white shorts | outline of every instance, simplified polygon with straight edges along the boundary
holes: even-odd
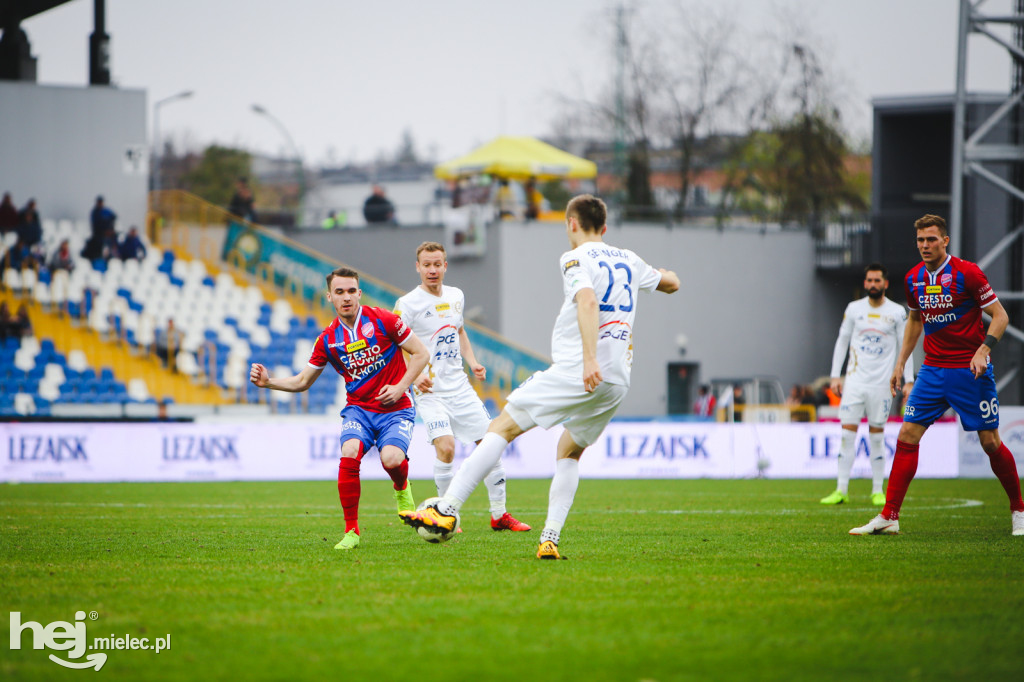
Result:
[[[866,416],[869,426],[876,427],[883,427],[887,421],[892,404],[892,395],[889,385],[869,386],[850,384],[843,387],[839,411],[839,418],[842,425],[855,425],[860,423],[862,417]]]
[[[505,410],[521,429],[527,430],[535,424],[547,429],[562,422],[575,443],[583,447],[589,446],[597,440],[613,416],[628,391],[628,387],[606,382],[601,383],[594,392],[588,393],[583,389],[582,377],[570,377],[549,369],[534,374],[508,396]]]
[[[442,395],[430,393],[416,395],[415,406],[427,429],[427,442],[432,444],[439,436],[453,436],[467,445],[472,444],[482,439],[486,433],[491,419],[478,395],[470,386],[461,392]]]

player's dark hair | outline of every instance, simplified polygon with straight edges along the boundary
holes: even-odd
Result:
[[[914,222],[915,230],[920,230],[934,226],[938,228],[941,236],[948,236],[946,221],[940,216],[933,214],[926,214]]]
[[[441,252],[446,257],[446,250],[444,246],[437,242],[429,241],[425,241],[419,245],[416,251],[416,257],[417,263],[420,254],[425,251],[428,252]]]
[[[888,273],[887,268],[883,265],[877,262],[873,262],[866,267],[864,270],[865,277],[870,271],[876,271],[881,273],[883,279],[888,279]]]
[[[607,217],[607,207],[601,199],[589,194],[584,194],[577,196],[570,200],[566,208],[566,218],[576,217],[582,229],[586,232],[598,232],[606,225]]]
[[[359,279],[359,275],[357,271],[347,267],[339,267],[327,275],[326,276],[326,282],[328,290],[330,290],[332,281],[334,277],[339,277],[354,278],[358,283]]]

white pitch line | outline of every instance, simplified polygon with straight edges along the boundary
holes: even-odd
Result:
[[[595,513],[643,513],[676,514],[728,514],[743,515],[808,513],[808,509],[741,510],[743,509],[725,510],[715,509],[713,510],[658,510],[651,512],[644,510],[601,510]],[[950,500],[952,504],[921,506],[911,504],[908,508],[912,510],[933,510],[967,508],[984,506],[983,501],[957,498],[936,498]],[[842,505],[832,510],[862,513],[868,511],[879,511],[879,507],[855,507]]]

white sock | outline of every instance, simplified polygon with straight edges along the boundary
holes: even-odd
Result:
[[[869,434],[870,451],[869,454],[872,472],[872,494],[884,492],[882,491],[884,477],[886,449],[884,439],[884,432]]]
[[[838,460],[838,466],[837,489],[844,494],[848,494],[850,475],[853,465],[856,453],[855,448],[856,444],[857,432],[844,429],[842,429],[841,442],[841,448]]]
[[[488,432],[469,457],[462,463],[450,484],[444,498],[446,504],[439,505],[438,509],[443,513],[450,514],[454,511],[458,511],[476,487],[497,465],[504,450],[509,443],[498,434]]]
[[[490,504],[490,510],[493,519],[500,519],[506,512],[506,474],[501,460],[500,460],[484,480],[486,486]]]
[[[443,462],[442,460],[435,458],[433,466],[433,473],[438,496],[443,497],[448,489],[454,475],[454,462]]]
[[[569,457],[557,460],[555,473],[550,486],[548,514],[542,534],[542,540],[549,531],[559,534],[563,527],[572,505],[579,483],[579,461]]]

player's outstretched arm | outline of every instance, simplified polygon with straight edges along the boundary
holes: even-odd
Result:
[[[596,355],[597,341],[599,325],[599,308],[594,290],[590,288],[583,288],[578,291],[575,298],[577,309],[577,319],[582,341],[583,373],[583,382],[586,392],[592,392],[604,381]]]
[[[1009,322],[1008,315],[1000,302],[997,300],[984,308],[984,312],[991,316],[992,320],[988,327],[986,341],[991,337],[997,342],[1004,334]],[[975,353],[971,361],[971,369],[976,379],[984,374],[988,365],[988,358],[992,349],[988,343],[982,343]]]
[[[679,289],[681,284],[677,275],[672,271],[662,268],[658,268],[658,270],[662,275],[661,280],[655,290],[665,293],[675,293]]]
[[[906,363],[912,354],[923,330],[923,326],[920,311],[911,309],[906,324],[903,339],[898,358],[893,370],[890,382],[891,394],[895,397],[900,394],[904,371]]]
[[[298,374],[288,378],[271,378],[267,369],[264,365],[257,363],[252,363],[250,373],[250,382],[259,387],[288,392],[302,392],[308,389],[312,385],[325,368],[308,366]]]
[[[462,356],[473,373],[478,380],[483,381],[486,379],[486,368],[476,360],[474,351],[464,327],[459,328],[460,348]]]

